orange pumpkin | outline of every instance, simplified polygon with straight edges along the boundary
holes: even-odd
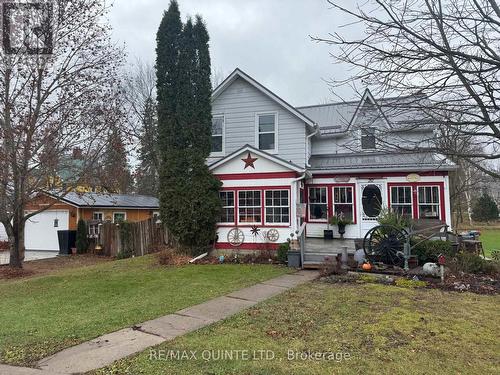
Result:
[[[372,265],[369,263],[365,263],[362,265],[362,269],[365,271],[371,271],[372,269]]]

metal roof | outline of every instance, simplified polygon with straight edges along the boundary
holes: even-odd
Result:
[[[385,126],[386,120],[393,130],[405,130],[428,129],[431,122],[430,116],[425,114],[427,106],[431,109],[431,103],[424,95],[414,95],[404,97],[375,99],[377,106],[373,109],[380,110],[382,115],[378,116],[379,126]],[[360,105],[361,101],[351,101],[309,106],[301,107],[297,107],[298,110],[316,122],[319,126],[322,135],[343,133],[347,131]],[[366,95],[360,100],[366,100]],[[362,122],[362,118],[358,119]]]
[[[382,170],[386,171],[391,170],[418,170],[439,171],[455,170],[456,166],[438,155],[430,153],[365,153],[361,154],[346,154],[324,155],[316,155],[312,156],[310,162],[312,171],[317,171],[334,170],[338,171],[373,170]]]
[[[159,201],[156,197],[137,195],[132,195],[97,193],[82,193],[70,192],[66,194],[59,196],[55,194],[49,194],[61,200],[79,207],[98,207],[126,208],[149,209],[159,209]]]

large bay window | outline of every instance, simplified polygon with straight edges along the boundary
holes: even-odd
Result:
[[[219,193],[222,204],[222,212],[221,217],[219,220],[220,223],[235,223],[235,199],[233,191],[222,191]]]
[[[327,209],[328,205],[327,194],[327,187],[310,187],[309,190],[309,218],[312,220],[327,220]]]
[[[354,210],[353,187],[333,187],[333,211],[335,215],[343,214],[344,218],[354,222]]]
[[[269,190],[265,192],[265,218],[266,224],[280,223],[281,224],[286,223],[287,225],[290,221],[290,213],[289,194],[289,190]]]
[[[262,222],[261,199],[261,191],[257,190],[249,190],[247,191],[239,191],[238,196],[238,219],[239,223],[244,224],[259,224]]]
[[[274,113],[269,114],[261,114],[257,115],[257,121],[258,133],[257,135],[258,147],[260,150],[271,151],[276,151],[277,147],[276,138],[277,115]]]
[[[436,219],[440,219],[440,194],[438,186],[418,186],[418,204],[419,218]]]
[[[212,123],[212,129],[211,148],[211,152],[215,154],[222,154],[224,150],[224,116],[213,116]]]
[[[413,213],[412,186],[392,186],[391,189],[391,207],[392,211],[397,213],[402,216],[413,217]]]

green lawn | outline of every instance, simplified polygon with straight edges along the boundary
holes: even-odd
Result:
[[[480,238],[483,244],[483,247],[486,255],[488,258],[493,250],[500,250],[500,228],[495,229],[482,229]]]
[[[288,292],[229,319],[158,346],[155,350],[165,350],[158,360],[150,359],[150,350],[119,362],[95,373],[108,375],[231,374],[274,375],[305,374],[438,374],[487,374],[500,373],[500,361],[498,349],[498,329],[500,322],[498,311],[500,297],[453,293],[422,289],[417,290],[371,284],[340,284],[334,285],[316,282]],[[275,355],[275,360],[203,360],[211,355],[208,351],[227,350],[270,351]],[[293,352],[342,353],[341,360],[288,360],[288,349]],[[196,360],[165,359],[169,350],[195,352]]]
[[[33,364],[37,360],[64,348],[128,326],[152,319],[282,274],[287,272],[287,268],[270,266],[250,265],[214,265],[171,268],[157,266],[155,258],[148,256],[58,272],[51,275],[19,281],[1,282],[0,287],[0,362],[25,365]]]

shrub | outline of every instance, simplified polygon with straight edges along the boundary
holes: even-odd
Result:
[[[399,229],[405,229],[411,226],[412,222],[412,219],[395,211],[386,208],[382,210],[382,211],[379,217],[378,221],[380,225],[388,225],[393,226]]]
[[[88,232],[86,223],[84,220],[80,219],[78,222],[77,228],[76,239],[76,244],[77,252],[80,254],[86,253],[88,250],[89,245],[88,236]]]
[[[287,263],[287,254],[290,248],[290,244],[287,242],[286,243],[282,243],[278,248],[277,254],[277,258],[280,263],[285,264]]]
[[[342,269],[340,268],[340,264],[337,262],[335,258],[331,258],[329,257],[325,259],[325,261],[320,265],[319,270],[319,272],[321,277],[327,277],[331,275],[336,275],[342,273]],[[343,272],[346,273],[348,272]]]
[[[119,232],[121,244],[121,251],[117,255],[117,259],[126,259],[132,257],[134,253],[132,238],[132,224],[126,221],[124,221],[119,223]]]
[[[499,216],[499,211],[498,207],[496,203],[490,195],[485,193],[480,197],[478,198],[473,207],[472,217],[474,221],[486,222],[494,220],[498,220]]]
[[[437,259],[440,254],[450,257],[454,255],[453,250],[452,243],[448,241],[436,240],[429,240],[418,243],[412,250],[412,255],[417,255],[420,265],[429,262],[437,262]]]
[[[500,272],[500,263],[495,261],[488,261],[477,255],[472,253],[464,252],[460,252],[453,258],[449,265],[454,273],[461,272],[473,274],[480,274],[495,275]]]
[[[180,254],[172,249],[164,249],[157,254],[158,264],[165,266],[182,266],[188,264],[192,257],[186,255]]]

